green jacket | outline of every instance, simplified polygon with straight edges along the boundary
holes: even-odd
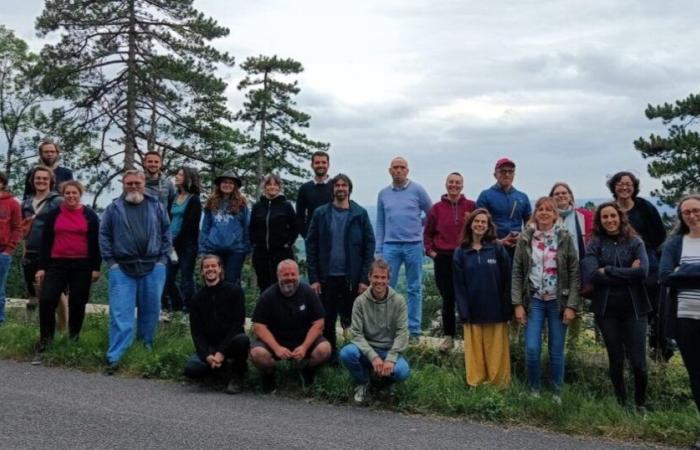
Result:
[[[406,303],[403,297],[390,287],[388,287],[388,293],[386,298],[382,300],[373,299],[370,287],[356,299],[353,307],[351,329],[353,337],[351,342],[357,346],[363,354],[371,361],[377,356],[376,348],[389,351],[385,361],[396,362],[400,353],[407,348],[409,339],[407,309]]]
[[[557,250],[557,299],[561,311],[568,307],[580,312],[582,305],[579,290],[580,277],[578,256],[572,238],[566,229],[562,228],[557,231]],[[513,260],[511,293],[512,305],[523,305],[527,309],[532,295],[529,278],[532,265],[532,240],[535,230],[529,226],[522,234],[517,243]]]

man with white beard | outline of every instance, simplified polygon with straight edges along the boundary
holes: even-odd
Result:
[[[119,361],[134,339],[134,324],[135,308],[139,309],[135,336],[149,349],[153,344],[160,312],[160,300],[165,282],[167,258],[171,250],[171,239],[168,215],[165,208],[157,198],[145,193],[145,174],[137,170],[127,170],[122,177],[123,193],[108,206],[102,216],[99,235],[99,244],[103,259],[109,265],[109,286],[108,291],[110,311],[109,345],[106,357],[108,366],[105,374],[112,375],[117,370]]]

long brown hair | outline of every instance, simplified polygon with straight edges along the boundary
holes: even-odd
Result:
[[[593,235],[599,238],[609,235],[602,225],[601,217],[601,213],[604,208],[610,207],[616,210],[618,214],[620,222],[619,229],[619,240],[623,239],[627,240],[638,235],[630,223],[627,215],[616,202],[605,202],[598,206],[595,212],[594,220]]]
[[[234,215],[238,214],[246,205],[246,199],[241,193],[236,183],[234,183],[234,188],[229,198],[229,205],[228,212]],[[215,185],[214,190],[205,203],[205,209],[211,211],[218,210],[222,202],[227,196],[220,190],[221,182],[220,182]]]
[[[487,229],[481,241],[483,243],[491,242],[497,239],[496,227],[488,210],[484,208],[477,208],[469,214],[462,229],[460,237],[460,245],[463,247],[470,247],[473,243],[473,232],[471,226],[474,220],[478,215],[483,214],[487,216]]]

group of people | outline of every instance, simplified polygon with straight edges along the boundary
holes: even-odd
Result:
[[[678,205],[679,224],[669,239],[656,207],[639,195],[639,180],[631,172],[618,172],[607,183],[613,198],[592,212],[576,206],[571,186],[561,181],[532,205],[527,195],[514,187],[516,164],[506,157],[494,164],[495,183],[472,201],[463,195],[464,179],[457,171],[446,176],[445,193],[434,205],[423,186],[409,178],[408,160],[396,156],[389,165],[391,184],[378,193],[376,222],[373,228],[366,210],[351,199],[353,184],[348,175],[329,176],[329,154],[320,151],[312,154],[313,179],[300,187],[295,208],[283,194],[283,181],[276,173],[265,176],[261,183],[262,196],[251,206],[242,191],[242,179],[228,171],[214,179],[214,188],[202,205],[199,175],[193,167],[179,167],[172,183],[162,172],[162,161],[157,151],[144,154],[144,171],[128,170],[122,176],[123,191],[99,217],[80,201],[85,188],[59,163],[60,147],[49,140],[39,146],[40,162],[29,174],[21,207],[7,191],[7,179],[0,174],[0,223],[6,232],[0,234],[0,281],[4,283],[13,249],[24,235],[23,267],[29,296],[38,296],[41,334],[39,352],[53,339],[57,306],[67,298],[69,335],[78,339],[92,282],[99,278],[102,259],[108,264],[110,310],[108,372],[112,374],[135,337],[152,346],[161,308],[188,311],[196,351],[184,371],[194,377],[223,367],[232,370],[228,392],[240,392],[248,357],[263,376],[265,390],[274,389],[275,362],[288,359],[298,365],[304,384],[312,383],[317,366],[327,361],[344,364],[356,381],[355,400],[364,401],[371,376],[397,381],[409,377],[410,369],[401,352],[421,337],[423,257],[434,260],[435,280],[442,299],[443,353],[454,348],[457,315],[464,326],[464,350],[467,384],[505,387],[510,383],[509,321],[524,325],[528,383],[535,396],[540,394],[540,353],[546,328],[551,384],[557,401],[563,383],[566,328],[582,310],[587,297],[608,353],[610,378],[619,403],[627,403],[623,369],[627,357],[634,373],[634,402],[639,411],[646,409],[647,329],[651,326],[650,346],[660,358],[670,358],[669,336],[675,338],[690,376],[693,396],[700,406],[700,358],[691,350],[700,340],[700,196],[687,196]],[[251,343],[244,331],[245,303],[240,285],[242,265],[250,253],[260,293],[252,318],[255,338]],[[300,234],[305,240],[308,283],[301,281],[293,245]],[[395,290],[402,265],[405,273],[407,301]],[[196,292],[193,273],[199,255],[203,287]],[[336,323],[339,317],[347,346],[337,349]]]

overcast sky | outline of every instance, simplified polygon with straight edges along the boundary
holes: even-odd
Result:
[[[245,1],[195,0],[195,7],[231,29],[230,37],[213,42],[242,62],[246,57],[261,54],[295,58],[304,65],[298,107],[312,115],[309,137],[331,143],[331,173],[346,172],[356,185],[352,198],[367,205],[376,203],[376,192],[391,181],[386,169],[392,156],[401,155],[408,158],[411,178],[424,185],[435,201],[443,191],[446,174],[455,170],[465,174],[465,194],[472,199],[493,183],[494,160],[506,155],[517,162],[516,186],[534,198],[547,193],[555,180],[569,181],[578,197],[607,197],[606,176],[625,168],[641,176],[643,196],[659,184],[647,175],[645,162],[631,144],[636,138],[663,131],[662,124],[645,119],[645,105],[674,101],[698,90],[699,79],[700,3],[695,0],[658,2],[616,1],[413,1]],[[1,21],[38,50],[42,44],[33,31],[34,21],[44,6],[40,0],[5,1]],[[243,74],[236,68],[222,75],[229,81],[229,99],[232,110],[240,108],[241,98],[235,87]]]

